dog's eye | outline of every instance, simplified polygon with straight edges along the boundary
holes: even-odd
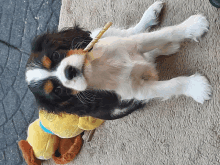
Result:
[[[60,58],[61,57],[59,53],[58,52],[54,52],[52,56],[53,60],[58,61]]]
[[[58,95],[61,95],[62,93],[62,89],[59,85],[55,90],[54,92]]]

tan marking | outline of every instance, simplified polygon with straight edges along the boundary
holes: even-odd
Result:
[[[60,105],[64,106],[67,105],[68,105],[68,103],[70,102],[66,101],[60,104]]]
[[[135,90],[144,86],[146,82],[151,81],[157,81],[158,79],[157,71],[152,66],[144,64],[136,64],[132,69],[130,77],[132,81],[132,88]]]
[[[52,61],[51,63],[51,61],[49,57],[45,56],[42,58],[42,63],[45,68],[50,69]]]
[[[52,92],[53,88],[53,84],[51,80],[49,80],[45,83],[44,88],[44,90],[46,94],[50,94],[48,93]]]
[[[67,53],[66,57],[68,57],[72,55],[77,55],[75,54],[80,55],[85,55],[86,56],[85,61],[85,65],[89,65],[91,61],[92,61],[96,58],[94,56],[93,58],[93,53],[89,52],[86,52],[81,49],[75,49],[73,50],[69,50]]]
[[[72,49],[68,51],[66,56],[68,57],[69,56],[77,54],[78,55],[86,55],[86,51],[85,53],[82,49],[76,49],[72,50]]]
[[[74,90],[72,90],[71,94],[74,95],[78,93],[78,91]]]

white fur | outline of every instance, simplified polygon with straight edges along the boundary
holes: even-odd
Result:
[[[211,98],[212,90],[211,86],[205,77],[200,75],[201,74],[196,74],[189,77],[179,77],[164,81],[157,81],[150,84],[141,90],[137,93],[136,98],[140,100],[144,100],[142,99],[149,100],[155,98],[163,98],[163,100],[169,99],[173,96],[185,95],[191,97],[196,101],[200,103],[202,103],[206,100],[212,99]]]
[[[42,69],[29,69],[28,71],[27,69],[26,76],[26,80],[29,85],[31,81],[36,82],[40,80],[42,80],[47,78],[52,74],[46,70]]]
[[[194,41],[198,42],[198,38],[199,38],[206,32],[208,32],[209,23],[208,23],[207,19],[203,16],[199,14],[200,15],[194,15],[190,17],[182,23],[180,25],[181,28],[185,29],[185,37],[191,39],[196,40]]]
[[[114,109],[114,110],[111,114],[112,117],[117,116],[124,114],[128,113],[127,112],[127,108],[122,108],[124,109]]]
[[[184,87],[184,94],[191,97],[195,100],[200,103],[202,103],[206,100],[208,100],[212,98],[210,97],[212,93],[212,88],[208,81],[205,77],[200,75],[201,74],[196,74],[189,77],[187,83]]]
[[[158,23],[158,16],[161,11],[161,10],[163,7],[163,2],[161,1],[157,1],[149,7],[148,10],[146,10],[141,19],[139,23],[134,27],[132,32],[134,33],[132,34],[137,34],[143,32],[150,27],[154,25],[157,25]]]

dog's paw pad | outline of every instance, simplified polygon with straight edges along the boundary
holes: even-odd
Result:
[[[190,76],[187,83],[185,90],[185,93],[186,95],[191,97],[196,101],[202,104],[206,100],[210,100],[212,96],[212,89],[211,85],[210,85],[208,80],[203,76],[197,73],[197,74]]]
[[[197,43],[199,38],[200,39],[206,32],[208,32],[209,27],[209,23],[206,18],[206,17],[202,16],[204,15],[199,14],[198,15],[194,15],[190,17],[181,24],[185,29],[185,34],[186,36],[184,37],[195,40]]]

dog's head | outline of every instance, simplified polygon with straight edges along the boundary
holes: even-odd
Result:
[[[32,44],[32,51],[29,59],[26,66],[26,80],[30,89],[34,95],[40,107],[43,107],[50,111],[54,111],[54,107],[66,108],[68,108],[64,106],[70,106],[68,102],[73,101],[76,105],[78,99],[73,96],[78,92],[83,91],[87,88],[87,84],[83,74],[84,63],[85,61],[85,57],[80,50],[84,49],[90,42],[92,39],[90,36],[90,32],[86,31],[76,26],[74,28],[54,33],[47,33],[39,36],[35,38]],[[74,101],[73,99],[77,99]]]

